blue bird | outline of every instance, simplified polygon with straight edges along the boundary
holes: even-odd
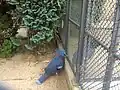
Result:
[[[65,55],[66,55],[64,50],[62,50],[56,49],[55,57],[54,57],[45,69],[45,73],[37,80],[36,81],[37,84],[40,85],[50,76],[60,72],[64,67],[65,59]]]

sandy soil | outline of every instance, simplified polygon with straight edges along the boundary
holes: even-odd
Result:
[[[41,73],[41,69],[46,67],[47,64],[49,64],[43,61],[45,60],[50,61],[53,55],[52,54],[48,54],[44,56],[43,55],[36,58],[35,56],[31,54],[26,53],[24,54],[20,54],[16,55],[12,58],[8,60],[6,59],[0,59],[0,80],[4,81],[11,85],[16,90],[68,90],[67,88],[67,84],[65,76],[65,72],[63,71],[60,75],[56,76],[53,76],[48,79],[45,83],[41,85],[37,85],[36,86],[35,81],[39,76],[39,75],[43,73],[42,71]]]

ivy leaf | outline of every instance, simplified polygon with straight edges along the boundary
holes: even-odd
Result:
[[[48,38],[47,41],[48,42],[49,42],[55,37],[52,36]]]
[[[31,30],[30,32],[32,32],[33,30],[33,32],[30,36],[30,37],[29,41],[34,43],[34,45],[41,44],[44,42],[50,42],[54,37],[54,33],[56,33],[56,28],[60,26],[59,22],[61,17],[64,15],[65,6],[66,0],[14,0],[17,1],[19,4],[20,5],[16,4],[17,8],[18,6],[17,10],[21,13],[23,24]],[[26,48],[30,49],[34,46],[32,46],[28,44],[29,45],[25,45]]]
[[[17,46],[18,48],[20,45],[20,40],[13,37],[11,37],[10,40],[12,41],[13,45]]]
[[[6,0],[9,4],[14,5],[19,5],[19,2],[16,0]]]

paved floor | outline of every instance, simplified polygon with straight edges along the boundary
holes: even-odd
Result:
[[[15,90],[68,90],[67,88],[67,84],[65,76],[65,72],[63,72],[59,75],[57,76],[53,76],[48,79],[45,83],[39,86],[35,84],[35,80],[39,77],[39,74],[44,73],[39,70],[43,68],[47,65],[47,63],[42,61],[46,60],[50,60],[52,56],[53,55],[42,56],[36,59],[40,59],[37,61],[36,60],[35,56],[34,56],[30,54],[20,54],[15,56],[9,60],[3,59],[0,60],[0,80],[2,80],[6,82],[11,85],[11,86],[15,88]]]

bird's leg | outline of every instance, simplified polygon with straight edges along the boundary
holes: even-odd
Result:
[[[41,67],[40,72],[44,72],[44,69],[42,68]]]
[[[57,77],[59,75],[60,71],[59,69],[56,73]]]
[[[40,71],[39,75],[40,75],[45,72],[45,69],[41,68],[40,67]]]
[[[58,76],[58,72],[56,72],[57,77]]]

